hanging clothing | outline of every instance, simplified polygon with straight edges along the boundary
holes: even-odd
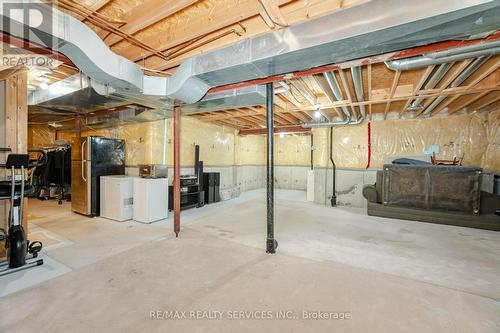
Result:
[[[45,150],[46,156],[45,164],[37,167],[34,171],[33,175],[37,180],[37,186],[39,189],[50,188],[59,188],[59,192],[62,188],[68,195],[70,191],[71,181],[71,147],[65,147],[63,148],[50,149]],[[39,162],[43,163],[43,157],[39,157]],[[46,198],[46,192],[42,195]]]

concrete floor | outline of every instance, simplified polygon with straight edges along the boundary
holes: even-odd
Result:
[[[99,218],[89,219],[70,213],[68,204],[61,207],[55,203],[34,201],[30,206],[30,222],[59,241],[46,250],[46,255],[70,268],[70,272],[0,299],[0,332],[67,332],[107,331],[230,332],[250,331],[323,332],[500,332],[500,288],[497,282],[500,271],[500,233],[455,227],[369,217],[361,210],[326,207],[306,202],[304,192],[278,190],[276,206],[276,233],[279,245],[277,255],[266,255],[263,250],[265,243],[265,191],[259,190],[241,194],[237,199],[183,212],[183,226],[179,240],[172,237],[172,219],[147,226],[134,222],[116,223]],[[302,319],[304,311],[327,313],[330,319]],[[191,318],[196,315],[218,317],[215,319]],[[165,318],[169,315],[182,317],[182,310],[188,318]],[[276,320],[259,318],[275,318],[280,314],[287,318]],[[237,316],[250,316],[250,319],[232,319]]]

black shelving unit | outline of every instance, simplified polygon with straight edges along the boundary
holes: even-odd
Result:
[[[188,185],[181,188],[181,210],[187,209],[200,206],[200,197],[204,192],[200,190],[199,184],[192,185]],[[169,211],[173,211],[173,186],[169,186],[169,197],[168,202],[169,200],[168,207]]]

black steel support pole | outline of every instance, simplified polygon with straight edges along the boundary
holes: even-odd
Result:
[[[267,128],[267,204],[267,230],[266,253],[275,253],[277,246],[277,242],[274,238],[274,155],[273,151],[274,131],[274,93],[273,82],[266,84],[267,99],[266,102],[266,110],[267,118],[266,116]]]

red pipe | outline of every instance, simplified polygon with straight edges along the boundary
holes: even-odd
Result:
[[[325,72],[334,70],[339,69],[339,65],[333,64],[309,69],[292,73],[279,75],[258,79],[237,83],[211,88],[207,93],[212,93],[234,89],[249,86],[266,84],[272,82],[276,82],[281,81],[287,79],[318,74]]]
[[[368,122],[367,126],[368,130],[368,160],[366,168],[367,170],[370,166],[371,162],[371,153],[372,155],[371,148],[371,122]]]
[[[180,231],[180,202],[181,198],[180,193],[180,122],[181,110],[180,106],[174,106],[174,130],[173,128],[174,136],[174,192],[174,201],[173,199],[174,207],[174,232],[177,238]]]

